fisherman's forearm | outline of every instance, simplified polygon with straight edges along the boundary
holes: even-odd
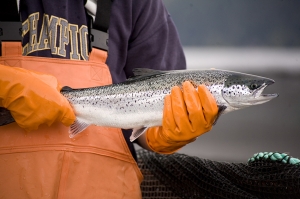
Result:
[[[141,147],[147,150],[152,151],[154,151],[148,146],[147,142],[146,138],[147,139],[146,133],[142,134],[137,140],[137,144]]]

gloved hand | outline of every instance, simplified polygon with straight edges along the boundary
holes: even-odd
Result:
[[[172,87],[171,94],[165,97],[164,106],[163,119],[162,126],[149,128],[146,133],[146,141],[150,149],[159,153],[169,154],[173,153],[185,145],[195,140],[199,136],[206,132],[210,131],[218,113],[218,108],[215,99],[205,86],[203,85],[198,86],[198,92],[189,81],[184,82],[182,91],[178,86]]]
[[[68,126],[72,124],[75,120],[74,112],[66,98],[61,95],[60,92],[61,88],[56,78],[50,75],[33,72],[25,69],[0,65],[0,106],[7,108],[11,113],[18,125],[28,131],[35,130],[42,124],[47,124],[49,127],[54,121],[59,121]]]

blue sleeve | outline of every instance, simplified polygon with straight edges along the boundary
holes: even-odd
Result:
[[[127,77],[132,76],[132,70],[135,68],[147,68],[165,70],[186,69],[186,64],[184,54],[179,38],[178,33],[172,20],[161,0],[114,0],[112,6],[111,18],[109,32],[109,55],[106,63],[109,65],[113,80],[114,83],[123,82]]]

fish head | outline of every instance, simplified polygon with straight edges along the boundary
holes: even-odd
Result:
[[[222,97],[232,108],[237,109],[243,108],[264,103],[276,98],[279,94],[263,94],[264,89],[275,82],[274,80],[268,78],[252,75],[241,73],[237,73],[235,72],[228,76],[228,77],[225,81],[224,86],[222,90]]]

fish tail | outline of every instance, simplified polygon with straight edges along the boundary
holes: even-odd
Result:
[[[8,109],[1,107],[0,108],[0,126],[6,125],[11,123],[14,122],[15,122],[15,121],[10,112]]]

